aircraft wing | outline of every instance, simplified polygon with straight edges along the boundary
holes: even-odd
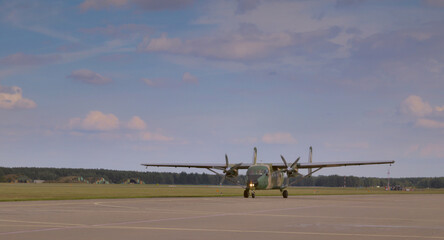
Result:
[[[172,167],[179,168],[177,167],[184,168],[196,168],[215,169],[223,169],[227,168],[227,164],[207,164],[209,163],[204,164],[198,163],[194,164],[186,163],[182,164],[182,163],[175,164],[163,163],[147,163],[143,164],[140,164],[147,167],[151,166],[156,167]],[[248,167],[252,165],[250,164],[246,164],[242,163],[236,168],[239,169],[248,169]],[[236,164],[229,164],[228,167],[235,165]]]
[[[333,162],[328,162],[308,163],[299,163],[297,166],[298,169],[305,168],[318,168],[333,167],[348,166],[367,165],[386,164],[392,164],[396,161],[390,160],[386,160],[388,161],[357,161]]]

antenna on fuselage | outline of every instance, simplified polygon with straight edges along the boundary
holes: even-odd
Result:
[[[255,146],[254,148],[253,163],[255,165],[257,161],[257,149]]]
[[[309,160],[308,158],[309,163],[312,163],[312,146],[310,146],[309,151]],[[312,168],[308,168],[308,176],[311,176],[312,172]]]

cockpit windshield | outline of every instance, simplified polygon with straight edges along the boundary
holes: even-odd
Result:
[[[261,176],[268,173],[268,168],[264,166],[256,166],[254,167],[250,167],[247,171],[247,175],[251,176],[255,175],[257,176]]]

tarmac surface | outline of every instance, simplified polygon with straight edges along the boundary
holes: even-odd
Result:
[[[85,200],[60,201],[6,202],[0,203],[0,239],[27,239],[40,240],[63,239],[107,239],[268,239],[360,239],[444,239],[444,195],[397,194],[391,195],[310,196],[290,196],[287,200],[280,197],[264,197],[258,196],[254,199],[245,199],[241,197],[213,198],[162,198],[140,199]]]

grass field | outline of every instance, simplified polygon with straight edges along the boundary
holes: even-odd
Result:
[[[84,184],[63,184],[59,183],[47,184],[16,184],[2,183],[0,186],[0,201],[19,201],[42,200],[58,200],[81,199],[129,198],[175,197],[210,197],[239,196],[243,196],[243,189],[239,187],[235,187],[225,186],[221,187],[217,186],[188,186],[178,185],[174,186],[168,185],[128,185],[112,184],[106,185]],[[288,189],[290,195],[341,195],[364,194],[444,194],[444,189],[417,189],[411,192],[401,191],[386,191],[380,188],[340,188],[297,187]],[[280,196],[280,190],[256,191],[257,196]]]

